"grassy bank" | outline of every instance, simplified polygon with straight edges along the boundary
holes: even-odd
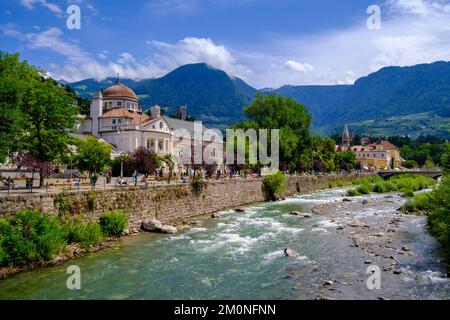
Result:
[[[406,213],[427,214],[428,220],[428,227],[430,231],[438,240],[442,245],[447,261],[449,268],[450,266],[450,176],[446,176],[439,185],[434,188],[432,192],[428,193],[419,194],[408,200],[403,209]]]
[[[85,223],[78,219],[65,217],[55,217],[35,211],[24,211],[8,217],[0,219],[0,268],[30,268],[44,266],[53,262],[57,256],[67,254],[69,245],[87,249],[97,246],[108,238],[120,236],[127,224],[127,219],[124,213],[119,211],[105,213],[98,221],[92,221]]]
[[[353,185],[356,187],[347,191],[348,196],[356,196],[375,193],[402,192],[405,197],[410,197],[414,196],[414,192],[428,188],[436,184],[436,180],[418,175],[403,175],[395,176],[386,181],[377,175],[354,180]]]

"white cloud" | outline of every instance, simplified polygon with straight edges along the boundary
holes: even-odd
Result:
[[[307,73],[306,72],[314,71],[314,67],[311,65],[307,63],[300,63],[292,60],[288,60],[287,62],[286,60],[286,65],[296,71]]]
[[[132,54],[131,54],[127,52],[124,52],[119,55],[119,60],[118,58],[117,62],[126,65],[135,64],[136,62],[136,61]]]
[[[109,59],[108,58],[109,51],[105,50],[102,50],[98,55],[99,58],[103,60]]]
[[[235,58],[229,49],[222,45],[215,44],[211,39],[203,38],[188,37],[174,44],[172,44],[156,41],[150,41],[147,43],[156,47],[159,52],[154,57],[156,61],[169,70],[185,64],[198,63],[206,63],[212,67],[223,70],[232,76],[237,76],[244,77],[251,74],[251,70],[243,65],[237,63]]]
[[[20,2],[24,7],[28,9],[32,9],[35,8],[36,5],[39,5],[44,7],[53,12],[58,14],[62,14],[63,12],[61,8],[57,5],[46,0],[20,0]]]
[[[278,38],[268,43],[251,48],[239,61],[253,69],[256,76],[247,78],[252,85],[259,87],[278,87],[284,84],[300,85],[305,84],[339,84],[350,83],[359,78],[387,66],[407,66],[422,63],[429,63],[440,60],[450,61],[450,0],[389,0],[382,6],[382,19],[381,30],[367,30],[365,19],[369,16],[362,13],[359,24],[349,28],[305,36],[291,36],[287,38]],[[307,61],[315,69],[306,71],[305,65],[296,61]],[[265,48],[276,48],[269,51]]]
[[[109,52],[103,51],[93,57],[75,43],[65,40],[61,30],[54,28],[39,32],[24,34],[14,25],[2,26],[3,35],[26,41],[31,49],[53,51],[65,57],[65,63],[61,65],[51,65],[51,73],[71,81],[90,77],[103,78],[121,72],[121,77],[138,78],[145,78],[161,76],[179,66],[190,63],[204,63],[242,78],[255,87],[278,87],[285,84],[299,85],[304,84],[345,84],[352,83],[358,78],[378,70],[383,67],[393,65],[404,66],[450,59],[450,0],[386,0],[382,7],[382,19],[381,30],[367,30],[365,19],[369,17],[362,11],[360,20],[352,27],[310,35],[292,36],[285,38],[278,36],[272,40],[262,41],[257,45],[247,44],[245,48],[233,48],[215,42],[209,38],[187,37],[177,42],[171,43],[151,40],[147,42],[153,51],[148,57],[137,57],[138,52],[123,52],[113,61]],[[170,0],[161,2],[174,6],[182,1]],[[29,5],[41,4],[41,0],[26,0]]]

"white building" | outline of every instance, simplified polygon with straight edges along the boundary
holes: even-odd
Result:
[[[122,84],[116,84],[101,92],[95,93],[91,102],[90,115],[86,117],[79,130],[84,134],[89,134],[105,140],[113,146],[115,153],[131,153],[139,147],[143,147],[153,151],[159,155],[172,154],[176,160],[191,158],[192,146],[194,142],[194,129],[197,124],[197,131],[206,132],[207,128],[199,124],[179,119],[162,116],[160,106],[153,106],[150,110],[150,116],[142,112],[137,95],[131,89]],[[214,138],[201,138],[202,148],[208,150],[216,163],[221,164],[223,160],[222,147],[224,142],[214,140]],[[180,139],[175,133],[181,130],[188,134],[191,138]],[[188,111],[183,107],[182,114]]]

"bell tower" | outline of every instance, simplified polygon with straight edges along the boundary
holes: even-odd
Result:
[[[99,130],[100,132],[100,119],[103,114],[103,97],[102,92],[96,92],[98,93],[94,93],[91,103],[90,108],[90,115],[92,123],[91,125],[92,135],[98,137],[100,137]]]
[[[341,147],[341,149],[345,150],[349,150],[350,148],[351,141],[350,132],[349,132],[347,120],[346,119],[343,131]]]

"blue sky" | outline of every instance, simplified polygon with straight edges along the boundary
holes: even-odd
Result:
[[[137,79],[159,77],[183,64],[203,62],[242,78],[255,87],[276,87],[286,84],[334,84],[353,83],[355,79],[390,65],[409,65],[450,59],[450,0],[357,0],[353,1],[315,0],[145,0],[125,1],[88,0],[2,0],[0,4],[0,50],[20,53],[23,58],[48,71],[52,77],[72,81],[93,77],[99,79],[121,72],[121,76]],[[69,30],[66,26],[67,6],[77,4],[81,10],[81,30]],[[381,30],[368,30],[366,22],[369,16],[366,11],[370,5],[378,5],[381,10]]]

